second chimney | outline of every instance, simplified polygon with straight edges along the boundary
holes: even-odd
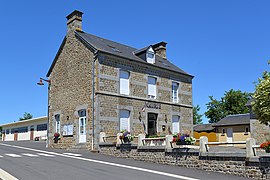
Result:
[[[70,34],[72,32],[77,31],[75,30],[82,31],[82,17],[83,13],[77,10],[74,11],[66,17],[67,19],[67,34]]]
[[[168,43],[165,42],[161,42],[153,45],[154,50],[156,53],[158,55],[164,59],[168,59],[166,57],[166,44]]]

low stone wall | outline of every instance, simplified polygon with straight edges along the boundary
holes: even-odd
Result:
[[[196,152],[196,150],[187,149],[185,148],[173,149],[172,152],[168,152],[164,149],[157,149],[159,150],[151,149],[139,149],[135,146],[125,147],[108,146],[108,145],[104,146],[100,145],[100,153],[117,157],[126,158],[137,160],[145,161],[162,164],[172,165],[190,168],[202,169],[203,170],[235,175],[239,176],[252,178],[260,180],[265,180],[270,178],[270,174],[267,175],[267,171],[261,167],[259,162],[247,163],[244,158],[230,157],[217,157],[199,156],[199,152]]]

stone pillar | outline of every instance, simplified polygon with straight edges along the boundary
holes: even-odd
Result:
[[[115,144],[119,145],[123,143],[122,142],[120,138],[121,135],[122,137],[123,133],[117,133],[117,143]]]
[[[106,137],[106,133],[104,132],[100,132],[99,141],[100,142],[105,142],[105,138],[103,137]]]
[[[208,138],[206,136],[202,136],[201,138],[200,136],[200,155],[203,153],[207,153],[206,145],[208,142]]]
[[[143,141],[141,140],[145,138],[145,134],[139,134],[138,137],[138,146],[143,146]]]
[[[173,135],[166,135],[166,149],[172,149],[171,143],[173,139]]]
[[[253,150],[252,146],[256,145],[256,142],[254,138],[248,138],[246,141],[246,157],[249,158],[257,156],[256,155],[256,149],[254,148]],[[255,156],[254,154],[255,151]]]

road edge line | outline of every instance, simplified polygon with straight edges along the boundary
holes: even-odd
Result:
[[[7,180],[20,180],[18,179],[7,172],[0,168],[0,179]]]

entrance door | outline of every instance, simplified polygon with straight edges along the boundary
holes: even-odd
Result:
[[[17,141],[18,139],[18,131],[15,131],[14,134],[14,141]]]
[[[34,140],[34,126],[31,126],[30,129],[30,140]]]
[[[149,136],[156,135],[157,133],[157,117],[158,115],[154,113],[148,113],[148,134]]]
[[[86,143],[86,117],[80,117],[79,120],[79,143]]]
[[[227,142],[229,143],[233,142],[233,129],[232,128],[228,128],[227,131]]]

